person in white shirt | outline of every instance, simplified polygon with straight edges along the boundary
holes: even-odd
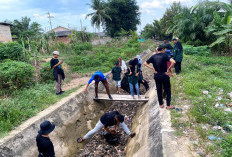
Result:
[[[119,64],[121,68],[123,73],[126,73],[128,68],[127,68],[126,64],[124,60],[122,60],[121,56],[119,59]]]

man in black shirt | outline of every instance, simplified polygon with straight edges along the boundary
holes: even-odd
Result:
[[[124,122],[124,116],[122,115],[117,111],[111,111],[113,112],[106,113],[102,116],[96,125],[94,129],[90,131],[82,138],[83,137],[78,138],[78,143],[84,142],[87,138],[88,139],[103,128],[110,133],[115,135],[117,132],[116,128],[119,126],[122,127],[125,132],[132,138],[136,135],[135,133],[131,133],[129,129]],[[114,126],[114,129],[112,130],[109,129],[110,126]]]
[[[53,75],[56,81],[56,95],[61,95],[64,91],[61,90],[62,80],[64,80],[65,77],[63,69],[61,68],[61,64],[63,64],[63,61],[59,61],[58,59],[59,53],[58,51],[54,51],[53,53],[53,57],[50,62],[50,65],[53,70]]]
[[[171,96],[171,89],[169,73],[170,69],[174,66],[175,62],[171,57],[166,54],[165,53],[166,49],[166,45],[165,44],[161,44],[158,48],[158,53],[150,57],[144,64],[147,67],[153,70],[154,74],[154,77],[156,84],[158,99],[160,107],[162,108],[164,107],[162,93],[162,86],[163,84],[167,97],[167,109],[171,109],[175,107],[174,106],[170,106]],[[171,65],[168,69],[167,66],[167,61],[171,61]],[[153,67],[148,64],[152,63],[153,65]]]
[[[56,125],[52,124],[48,121],[43,121],[45,122],[41,123],[40,128],[40,132],[39,130],[38,134],[36,138],[36,141],[39,153],[38,157],[55,157],[54,147],[52,142],[51,141],[49,137],[49,134],[54,130],[55,126]]]

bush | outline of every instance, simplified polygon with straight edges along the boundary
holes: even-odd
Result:
[[[27,63],[23,62],[8,60],[7,60],[2,63],[0,63],[0,88],[12,89],[16,89],[28,86],[29,85],[33,82],[33,76],[35,69],[33,66]]]
[[[53,71],[50,66],[50,62],[45,62],[47,63],[42,64],[42,68],[40,70],[40,81],[45,82],[54,81]]]
[[[185,45],[187,46],[184,46],[184,53],[187,55],[194,55],[205,56],[209,56],[210,54],[210,50],[207,46],[203,46],[195,47],[189,45]]]
[[[90,43],[75,43],[71,45],[71,46],[74,51],[79,53],[81,51],[88,50],[92,50],[92,44]]]
[[[11,42],[7,43],[0,43],[0,61],[3,60],[8,59],[20,61],[28,61],[28,56],[23,52],[23,48],[19,43],[15,42]]]

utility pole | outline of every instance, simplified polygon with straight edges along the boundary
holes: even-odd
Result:
[[[50,27],[52,31],[52,24],[51,19],[55,17],[53,15],[52,17],[49,11],[47,14],[48,16]]]

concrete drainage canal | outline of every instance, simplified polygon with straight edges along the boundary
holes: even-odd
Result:
[[[111,102],[93,102],[94,92],[94,88],[91,86],[87,95],[82,93],[83,87],[76,92],[54,105],[43,111],[36,116],[28,120],[21,125],[7,136],[0,140],[0,157],[34,157],[38,156],[37,146],[36,148],[35,138],[39,129],[39,124],[45,120],[49,120],[55,123],[56,127],[55,131],[51,133],[50,137],[53,142],[56,154],[57,157],[112,157],[125,156],[130,157],[134,156],[141,157],[163,157],[163,151],[161,129],[159,111],[155,93],[155,87],[150,83],[150,89],[146,96],[149,97],[149,102],[145,103],[139,102],[123,102],[119,101]],[[128,137],[121,128],[118,129],[120,138],[119,145],[115,146],[109,145],[104,139],[101,131],[83,144],[78,144],[76,140],[78,137],[82,136],[95,126],[95,125],[103,113],[116,110],[126,116],[125,122],[131,130],[137,134],[133,139],[128,139]],[[144,89],[140,94],[145,94]],[[103,86],[101,86],[101,91],[103,90]],[[149,76],[149,80],[153,77]]]

